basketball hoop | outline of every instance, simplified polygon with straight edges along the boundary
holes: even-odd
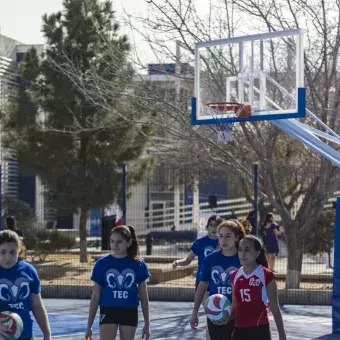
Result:
[[[238,119],[243,119],[251,117],[251,106],[235,102],[211,102],[206,104],[210,109],[211,115],[216,121],[216,129],[218,137],[218,141],[223,143],[227,143],[233,141],[233,135],[232,135],[234,124]],[[228,119],[228,122],[225,120]]]

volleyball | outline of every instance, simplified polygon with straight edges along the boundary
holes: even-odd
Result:
[[[11,340],[18,339],[22,333],[23,329],[23,323],[21,318],[18,314],[10,312],[11,311],[3,311],[5,312],[0,312],[0,339],[9,340]]]
[[[208,297],[204,304],[204,309],[206,314],[210,321],[211,321],[216,324],[218,324],[223,323],[226,319],[231,314],[232,308],[231,304],[227,297],[221,294],[215,294]]]

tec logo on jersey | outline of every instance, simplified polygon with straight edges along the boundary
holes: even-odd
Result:
[[[7,279],[0,279],[0,301],[8,303],[8,306],[15,309],[24,309],[24,305],[22,301],[23,300],[29,297],[30,293],[30,288],[29,286],[30,282],[27,278],[19,277],[13,282]]]
[[[230,279],[230,273],[237,268],[233,266],[231,266],[224,270],[221,266],[214,266],[212,269],[211,273],[211,277],[217,287],[218,290],[218,294],[222,294],[224,295],[229,294],[229,296],[232,292],[231,284]]]
[[[111,269],[106,272],[106,280],[109,288],[111,288],[113,292],[114,298],[123,299],[127,299],[128,297],[128,293],[127,289],[131,288],[132,286],[135,282],[135,277],[136,277],[135,273],[131,268],[130,270],[129,268],[124,270],[120,273],[119,271],[115,269]]]

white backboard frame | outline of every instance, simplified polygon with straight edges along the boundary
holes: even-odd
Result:
[[[195,96],[192,101],[192,125],[216,124],[216,119],[224,120],[223,122],[228,123],[230,118],[214,113],[214,117],[209,111],[209,108],[203,103],[201,103],[200,68],[200,52],[201,48],[217,47],[222,45],[239,44],[239,64],[240,72],[236,75],[229,76],[226,80],[226,102],[235,101],[235,95],[232,101],[230,94],[233,86],[237,88],[239,96],[236,101],[252,105],[252,116],[238,121],[247,121],[270,120],[305,117],[306,113],[306,91],[304,87],[304,62],[303,29],[295,29],[231,38],[204,42],[200,42],[195,45]],[[294,106],[288,109],[283,109],[266,95],[266,85],[276,86],[284,95],[287,90],[273,79],[263,69],[254,71],[254,55],[253,42],[260,42],[260,48],[263,48],[263,41],[279,38],[291,37],[295,38],[296,94],[294,98]],[[244,60],[243,55],[243,43],[251,43],[252,53],[250,59],[249,72],[242,74]],[[249,96],[249,101],[246,103],[242,97],[245,87],[248,87],[247,91]],[[257,78],[259,82],[259,87],[254,86],[254,82]],[[258,103],[253,102],[256,96],[260,98]],[[272,109],[267,109],[266,105],[270,105]],[[261,54],[260,58],[264,59]],[[236,118],[231,118],[232,121]],[[290,93],[287,94],[292,97]]]

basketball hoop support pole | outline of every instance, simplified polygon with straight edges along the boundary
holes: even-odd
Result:
[[[333,289],[332,310],[332,327],[333,333],[340,333],[340,197],[337,197],[336,204],[336,217],[334,235],[334,262],[333,285]]]

